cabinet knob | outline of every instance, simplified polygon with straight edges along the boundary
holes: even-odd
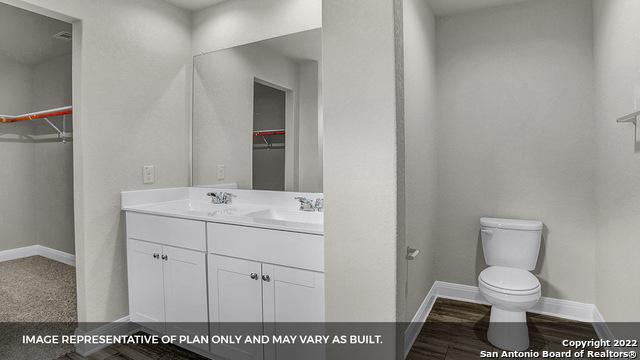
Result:
[[[269,282],[270,280],[270,276],[268,275],[262,275],[262,280],[266,282]]]
[[[154,259],[159,259],[159,257],[160,257],[158,253],[154,253],[153,256]]]
[[[168,260],[168,255],[162,255],[162,259],[166,261]]]
[[[258,278],[258,274],[256,273],[251,273],[250,275],[251,279],[257,280]]]

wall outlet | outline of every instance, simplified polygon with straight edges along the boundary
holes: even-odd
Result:
[[[217,165],[217,180],[224,180],[225,178],[225,166],[223,165]]]
[[[155,166],[151,165],[145,165],[147,166],[143,166],[143,183],[146,184],[151,184],[155,183],[156,174],[155,171]]]

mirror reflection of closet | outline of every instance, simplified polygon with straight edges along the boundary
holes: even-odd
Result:
[[[254,83],[254,101],[253,124],[254,133],[253,152],[253,167],[252,171],[253,189],[258,190],[264,190],[285,191],[285,152],[286,146],[285,142],[286,136],[286,91],[261,83],[257,79]]]
[[[243,189],[285,191],[322,192],[322,147],[323,139],[321,85],[321,29],[314,29],[194,56],[193,129],[193,186],[236,187]]]

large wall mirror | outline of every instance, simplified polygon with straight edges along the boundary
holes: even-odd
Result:
[[[193,137],[193,186],[218,186],[222,184],[234,184],[243,189],[312,192],[322,192],[322,146],[323,142],[321,84],[321,29],[316,29],[195,56],[194,61]]]

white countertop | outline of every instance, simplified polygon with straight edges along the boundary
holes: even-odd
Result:
[[[321,197],[323,194],[262,191],[248,190],[199,188],[173,188],[139,191],[122,192],[122,210],[147,214],[219,223],[320,235],[324,235],[323,212],[306,212],[298,210],[299,204],[295,197],[301,196],[313,199]],[[213,204],[205,194],[212,191],[224,191],[236,195],[231,205]]]

